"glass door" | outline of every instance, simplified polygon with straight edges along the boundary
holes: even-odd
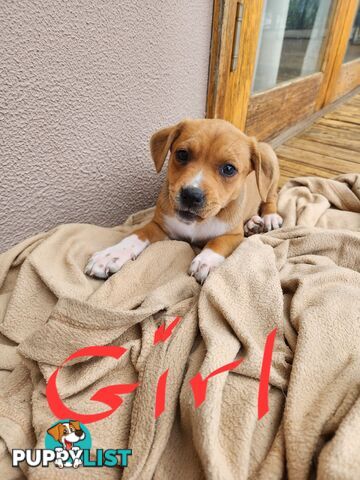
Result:
[[[311,115],[314,111],[317,98],[323,78],[321,71],[332,17],[337,0],[265,0],[264,4],[252,87],[245,128],[248,133],[263,139],[268,139],[290,126]],[[265,108],[266,103],[268,113],[264,117],[261,113]],[[272,102],[274,109],[268,109]]]
[[[208,94],[207,117],[226,118],[250,135],[254,135],[263,140],[269,140],[291,126],[308,117],[348,89],[359,81],[360,76],[350,82],[348,72],[344,72],[343,88],[340,93],[338,80],[345,57],[345,66],[358,60],[346,61],[349,56],[356,56],[359,33],[357,16],[358,0],[214,0],[213,30]]]
[[[348,41],[346,52],[344,59],[344,63],[346,63],[355,60],[359,60],[360,56],[360,8],[359,6],[354,20],[354,22],[350,33],[350,37]]]
[[[333,0],[266,0],[264,7],[257,54],[254,78],[252,88],[252,93],[256,93],[270,89],[284,82],[320,72],[323,56],[325,42],[327,37],[330,17]]]
[[[337,75],[333,79],[328,89],[326,101],[327,103],[335,100],[359,86],[360,82],[360,2],[358,2],[357,10],[356,13],[345,48],[345,54]]]

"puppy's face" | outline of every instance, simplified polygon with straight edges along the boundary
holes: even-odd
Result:
[[[173,131],[168,132],[170,153],[167,178],[170,202],[179,219],[187,223],[198,221],[214,216],[223,208],[238,197],[247,176],[251,169],[251,148],[249,138],[228,122],[221,120],[187,120],[173,127]]]
[[[85,434],[81,428],[79,422],[75,421],[66,422],[57,424],[47,431],[53,438],[61,443],[67,447],[65,448],[70,448],[72,444],[84,439],[85,438]]]

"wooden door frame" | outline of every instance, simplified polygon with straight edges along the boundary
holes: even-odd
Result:
[[[214,0],[211,49],[210,52],[210,63],[206,114],[208,118],[224,118],[231,121],[243,130],[245,126],[247,108],[250,97],[251,85],[255,63],[257,47],[257,41],[261,20],[261,15],[263,4],[263,0],[253,0],[254,8],[254,19],[257,25],[257,30],[253,33],[256,38],[246,49],[240,47],[244,44],[246,30],[242,27],[240,37],[240,46],[238,67],[235,72],[230,72],[231,56],[233,47],[236,7],[239,0]],[[229,86],[238,82],[242,76],[243,82],[239,86],[238,95],[243,103],[240,106],[239,113],[240,117],[237,122],[231,117],[230,111]],[[244,21],[245,23],[252,13],[250,8],[244,8]],[[244,0],[242,0],[238,3],[244,3]]]
[[[329,88],[328,93],[326,104],[334,101],[343,96],[349,92],[356,89],[359,85],[360,73],[360,58],[344,63],[340,67],[337,76],[337,80],[331,84]]]
[[[343,62],[346,52],[351,31],[359,3],[358,0],[338,0],[333,15],[330,28],[332,33],[329,37],[326,45],[323,59],[322,70],[324,77],[316,106],[316,110],[322,108],[339,97],[347,93],[358,86],[359,84],[348,85],[347,88],[338,89],[338,84],[339,78],[343,69],[347,64],[343,64]],[[356,69],[360,59],[356,59],[354,63]],[[353,70],[353,65],[350,65],[350,71]]]
[[[312,75],[281,84],[265,92],[251,95],[251,89],[262,17],[263,0],[214,0],[209,76],[206,114],[208,118],[223,118],[232,122],[239,128],[264,140],[268,139],[288,127],[317,111],[340,95],[346,93],[346,88],[356,88],[356,73],[360,67],[357,60],[350,67],[342,64],[359,0],[337,0],[330,19],[329,34],[325,45],[321,70]],[[238,66],[234,72],[230,71],[231,58],[233,47],[236,10],[238,2],[243,4],[243,27],[240,34],[240,44]],[[273,104],[278,114],[276,123],[274,113],[268,108],[264,110],[264,105]],[[345,75],[340,88],[337,82],[341,75]],[[305,102],[302,93],[306,96]]]

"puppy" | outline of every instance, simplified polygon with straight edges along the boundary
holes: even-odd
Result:
[[[187,241],[204,248],[190,264],[189,274],[194,276],[198,282],[203,283],[211,271],[223,262],[243,240],[244,234],[249,235],[279,228],[282,224],[282,219],[277,213],[276,207],[279,172],[277,157],[270,146],[247,136],[227,121],[215,119],[187,120],[154,133],[150,141],[151,153],[157,172],[161,171],[170,150],[167,176],[160,193],[153,218],[149,223],[115,245],[93,255],[87,263],[85,271],[88,275],[100,278],[105,278],[121,269],[126,262],[134,259],[150,244],[167,238]]]
[[[79,447],[73,445],[85,438],[85,432],[81,429],[79,421],[72,421],[72,420],[68,422],[59,423],[47,430],[47,433],[53,437],[56,441],[62,444],[62,448],[56,448],[55,451],[68,450],[73,450],[75,451],[79,449]],[[77,469],[82,463],[81,459],[77,458],[76,457],[72,464],[71,462],[64,464],[61,458],[57,458],[55,461],[55,465],[59,468],[63,468],[65,466],[72,466]]]

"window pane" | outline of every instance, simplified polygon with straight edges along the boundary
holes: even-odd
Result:
[[[360,8],[359,8],[355,17],[354,23],[351,32],[345,57],[343,62],[347,62],[356,59],[360,57]]]
[[[262,25],[259,42],[253,88],[253,92],[259,92],[273,87],[282,82],[311,74],[320,70],[323,53],[324,40],[326,39],[333,0],[267,0],[265,2]]]

